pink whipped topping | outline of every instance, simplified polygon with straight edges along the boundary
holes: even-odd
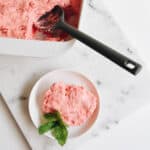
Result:
[[[34,24],[38,19],[41,15],[42,15],[47,11],[51,10],[54,6],[59,5],[64,8],[66,21],[70,24],[76,27],[78,26],[79,17],[80,13],[80,9],[82,0],[0,0],[0,37],[6,37],[24,39],[39,39],[38,35],[37,34],[38,29],[34,28]],[[57,41],[64,40],[68,40],[68,34],[64,33],[58,37],[51,37],[53,36],[47,34],[43,38],[42,36],[42,40],[53,40]]]
[[[46,93],[45,93],[43,102],[42,109],[44,113],[48,113],[56,111],[60,112],[62,118],[65,123],[71,126],[76,126],[81,125],[86,122],[86,121],[93,113],[96,108],[97,104],[97,99],[95,95],[81,86],[72,85],[61,83],[54,83]]]

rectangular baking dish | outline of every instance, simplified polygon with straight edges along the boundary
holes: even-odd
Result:
[[[0,37],[0,55],[7,55],[22,56],[39,57],[54,57],[62,54],[69,50],[75,43],[75,39],[72,39],[68,41],[60,42],[48,41],[30,40],[18,39],[12,38],[8,38]],[[80,15],[78,28],[80,28],[80,22],[82,18],[83,10],[85,8],[83,8],[85,4],[85,0],[82,0],[81,9]]]

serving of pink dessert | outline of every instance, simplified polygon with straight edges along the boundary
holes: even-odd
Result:
[[[64,9],[65,13],[65,19],[67,22],[75,27],[79,27],[78,26],[82,1],[83,0],[0,0],[0,19],[1,17],[0,26],[0,37],[5,37],[21,39],[38,39],[42,40],[59,41],[69,40],[70,36],[64,32],[61,33],[58,37],[54,37],[54,36],[48,33],[45,33],[43,37],[39,37],[39,33],[40,31],[36,28],[35,24],[40,16],[44,14],[46,11],[50,11],[54,6],[59,5]]]
[[[54,83],[46,92],[44,96],[43,104],[42,105],[42,109],[43,113],[51,113],[57,111],[60,113],[63,120],[67,125],[73,126],[77,126],[81,125],[86,122],[88,118],[92,115],[96,108],[97,104],[97,99],[95,95],[94,94],[83,87],[81,86],[71,85],[63,83]]]

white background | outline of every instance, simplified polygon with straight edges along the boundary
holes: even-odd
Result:
[[[98,140],[92,141],[88,146],[84,145],[80,150],[85,150],[83,149],[89,150],[93,149],[112,150],[150,150],[150,141],[149,143],[150,135],[150,106],[146,106],[131,116],[120,122],[118,126],[107,132],[105,136]],[[149,0],[110,0],[105,0],[105,4],[110,10],[110,11],[115,17],[118,23],[124,31],[128,38],[133,44],[135,48],[139,49],[139,52],[146,62],[150,64],[150,53],[149,51],[150,47],[149,43],[150,37],[149,39],[150,33],[149,35],[150,28],[149,24],[150,18],[149,19],[150,11],[148,12],[147,6],[149,6]],[[6,110],[4,105],[0,102],[0,130],[1,128],[0,137],[0,147],[6,150],[12,149],[15,150],[20,150],[26,149],[25,144],[20,134],[15,130],[15,126],[13,121]]]

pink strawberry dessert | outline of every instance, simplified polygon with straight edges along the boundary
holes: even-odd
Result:
[[[97,99],[95,95],[81,86],[71,85],[63,83],[54,83],[46,93],[45,93],[42,107],[43,113],[51,113],[57,111],[60,113],[63,120],[67,125],[73,126],[77,126],[81,125],[86,122],[88,118],[92,115],[96,108],[97,104]]]
[[[0,0],[0,19],[1,17],[0,26],[0,37],[5,37],[23,39],[38,39],[42,40],[59,41],[69,40],[70,36],[64,32],[62,32],[59,36],[55,37],[49,33],[45,33],[45,34],[42,38],[39,36],[39,32],[38,28],[35,27],[35,24],[40,16],[43,15],[46,11],[50,11],[54,6],[58,5],[62,7],[64,9],[65,13],[65,18],[67,22],[75,27],[79,26],[78,25],[82,0]]]

